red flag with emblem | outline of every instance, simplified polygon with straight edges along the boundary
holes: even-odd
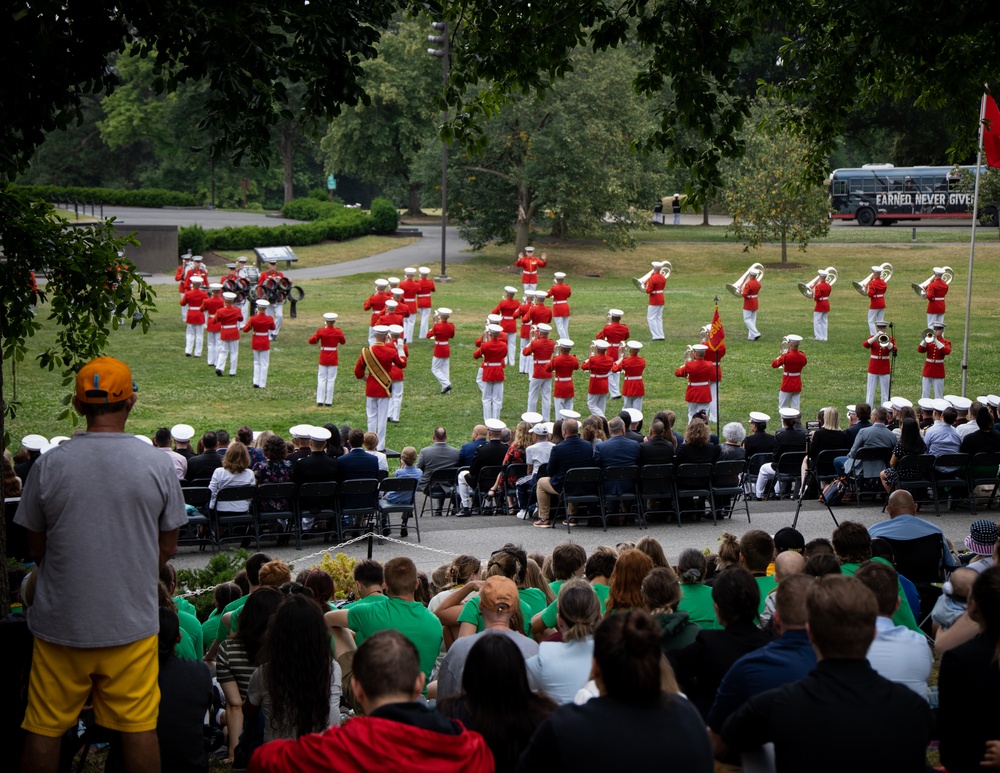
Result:
[[[718,305],[716,304],[712,321],[710,328],[707,344],[711,351],[717,351],[721,348],[725,341],[725,332],[720,318]],[[1000,129],[1000,124],[997,128]]]
[[[987,93],[984,97],[982,140],[983,148],[986,158],[989,167],[1000,167],[1000,109],[992,96]]]

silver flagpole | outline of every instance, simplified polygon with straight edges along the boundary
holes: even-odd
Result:
[[[974,189],[973,220],[970,243],[964,335],[962,365],[961,396],[966,397],[969,354],[969,343],[972,291],[976,229],[978,218],[978,206],[983,144],[984,121],[986,98],[985,92],[981,100],[981,107],[979,121],[979,137],[977,155],[976,176]]]

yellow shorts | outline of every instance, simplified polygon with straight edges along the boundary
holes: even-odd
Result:
[[[91,695],[96,722],[104,728],[131,733],[152,731],[156,729],[160,697],[158,685],[158,636],[153,636],[126,645],[100,648],[75,648],[35,639],[29,685],[28,707],[21,728],[41,736],[58,737],[76,724],[80,713]]]

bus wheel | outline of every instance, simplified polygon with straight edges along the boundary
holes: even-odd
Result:
[[[1000,216],[998,216],[998,208],[995,206],[989,206],[982,209],[978,221],[981,226],[993,228],[1000,226]]]
[[[874,225],[876,220],[876,214],[874,210],[867,207],[859,209],[856,213],[856,219],[859,226],[866,227],[870,227]]]

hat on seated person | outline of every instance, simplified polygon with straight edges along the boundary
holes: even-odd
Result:
[[[44,436],[37,434],[30,434],[22,438],[21,443],[22,447],[30,451],[35,451],[39,452],[49,444],[48,440]]]
[[[957,411],[963,412],[967,412],[971,407],[972,402],[969,398],[956,395],[945,397]]]
[[[637,409],[633,408],[625,408],[624,411],[628,413],[630,422],[635,423],[641,422],[643,419],[643,415],[641,411]]]
[[[923,410],[928,410],[926,411],[934,410],[934,399],[930,398],[920,398],[918,401],[918,406]]]
[[[545,423],[539,423],[534,425],[531,429],[531,433],[537,435],[541,437],[546,437],[549,433],[549,429]]]
[[[938,398],[933,400],[933,410],[936,412],[940,412],[942,413],[952,406],[947,400],[942,398]]]
[[[542,421],[544,417],[540,413],[534,412],[525,412],[521,414],[521,420],[525,422],[529,423],[533,425],[537,424]]]
[[[177,424],[170,429],[171,437],[176,441],[183,442],[188,442],[193,438],[195,431],[192,426],[185,424]]]
[[[765,423],[770,420],[771,417],[767,414],[762,412],[756,411],[751,411],[749,415],[750,422],[759,423]]]
[[[147,436],[143,435],[136,434],[134,437],[148,445],[153,446],[153,440]]]
[[[989,407],[995,408],[1000,407],[1000,395],[991,394],[987,396],[987,403]]]
[[[293,438],[304,439],[308,439],[311,433],[314,428],[310,425],[306,424],[294,425],[289,429],[289,433]]]
[[[788,407],[784,407],[779,409],[779,413],[782,419],[788,419],[797,418],[801,415],[799,410],[794,408]]]
[[[71,439],[67,436],[55,436],[49,439],[49,445],[53,446],[57,446]]]
[[[989,520],[984,519],[973,522],[970,528],[970,534],[966,537],[964,542],[967,549],[980,556],[991,556],[998,538],[998,531],[997,524]]]
[[[886,401],[882,403],[882,408],[889,412],[894,412],[896,409],[894,405],[891,401]]]
[[[856,415],[857,409],[856,411],[857,407],[856,404],[850,404],[846,406],[849,415]]]
[[[506,428],[507,425],[501,420],[492,418],[485,420],[485,424],[488,430],[498,432]]]
[[[506,612],[515,608],[519,605],[519,594],[516,584],[509,578],[499,575],[495,575],[487,578],[480,592],[480,608],[490,612]]]
[[[708,415],[706,410],[702,409],[693,414],[692,419],[700,419],[707,423],[708,419]]]
[[[609,316],[619,318],[625,314],[621,309],[613,308],[609,310]]]
[[[312,441],[323,442],[327,441],[332,437],[332,433],[324,427],[314,426],[310,428],[309,439]]]
[[[894,407],[897,411],[905,407],[913,407],[913,403],[909,400],[903,397],[893,396],[890,401]]]
[[[581,418],[581,414],[575,410],[569,409],[563,409],[559,411],[559,418],[564,419],[577,419]]]
[[[785,551],[802,552],[805,546],[805,539],[801,532],[791,527],[783,527],[774,534],[773,539],[777,553]]]

